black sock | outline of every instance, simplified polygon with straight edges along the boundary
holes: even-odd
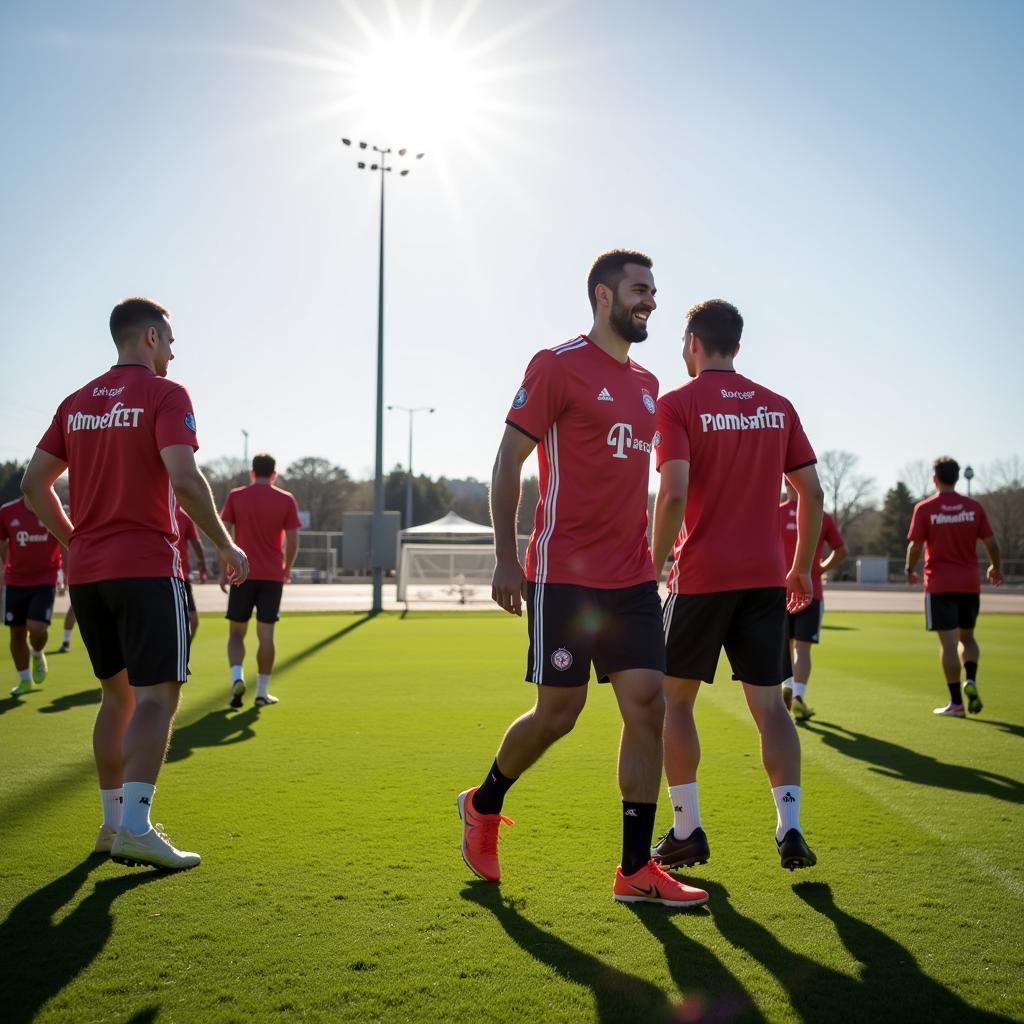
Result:
[[[496,814],[501,812],[505,795],[516,779],[507,777],[501,773],[495,760],[484,781],[474,795],[472,801],[474,809],[480,814]]]
[[[968,661],[963,663],[966,675],[966,679],[970,681],[977,681],[977,661]]]
[[[959,681],[951,683],[947,683],[951,698],[951,703],[958,705],[962,705],[961,685]]]
[[[623,801],[623,843],[621,867],[623,875],[631,875],[647,864],[651,856],[650,852],[656,813],[656,803],[642,803]]]

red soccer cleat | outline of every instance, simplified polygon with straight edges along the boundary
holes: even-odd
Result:
[[[489,881],[500,881],[500,868],[497,851],[499,825],[503,822],[510,826],[514,825],[513,821],[501,814],[482,814],[473,809],[472,798],[479,787],[475,787],[459,794],[457,801],[458,812],[463,823],[462,856],[468,867],[480,878]]]
[[[613,894],[616,901],[628,903],[645,902],[680,908],[700,906],[708,901],[710,895],[704,890],[686,885],[671,876],[652,860],[632,875],[622,875],[621,867],[617,868]]]

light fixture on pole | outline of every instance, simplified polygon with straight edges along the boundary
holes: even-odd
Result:
[[[967,465],[964,470],[964,477],[967,483],[967,492],[968,496],[971,496],[971,482],[975,474],[973,468],[969,465]]]
[[[244,466],[247,470],[249,466],[248,444],[249,432],[245,429],[241,429],[241,433],[243,434],[243,458]]]
[[[405,528],[407,529],[413,525],[413,504],[414,482],[412,465],[413,455],[413,437],[414,415],[418,412],[426,412],[432,415],[436,410],[432,407],[418,407],[412,408],[394,404],[386,406],[389,411],[393,410],[404,411],[408,413],[408,456],[407,467]]]
[[[371,559],[373,590],[371,611],[375,614],[382,611],[383,551],[383,378],[384,256],[384,241],[385,175],[394,169],[388,162],[392,152],[391,148],[379,146],[359,140],[355,143],[361,151],[369,148],[378,155],[378,162],[368,164],[363,160],[357,161],[357,169],[380,173],[379,255],[378,268],[379,287],[376,391],[376,417],[375,472],[373,494],[373,514],[371,530]],[[341,142],[348,147],[353,145],[353,139],[342,137]],[[409,174],[409,168],[399,168],[399,174],[403,177]],[[404,158],[408,152],[405,148],[399,150],[397,155]],[[421,152],[415,155],[415,159],[421,159],[425,154]]]

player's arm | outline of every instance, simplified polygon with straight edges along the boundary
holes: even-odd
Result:
[[[822,575],[827,574],[843,562],[848,556],[847,548],[843,545],[838,548],[832,549],[827,557],[821,562],[819,567]]]
[[[1001,567],[1001,555],[999,547],[994,535],[990,535],[989,537],[981,538],[983,544],[989,557],[990,563],[986,574],[989,582],[996,586],[1002,585],[1004,579]]]
[[[299,545],[298,536],[298,529],[286,529],[285,534],[284,571],[287,579],[290,579],[290,573],[296,557]]]
[[[490,509],[495,541],[496,564],[492,580],[492,599],[511,614],[522,616],[522,601],[526,593],[525,573],[519,559],[516,528],[517,524],[517,513],[521,495],[521,474],[523,464],[536,447],[536,442],[517,428],[507,425],[493,467],[490,494]]]
[[[678,536],[683,520],[688,491],[689,461],[675,459],[664,462],[660,468],[660,483],[655,505],[652,532],[652,553],[655,571],[659,580],[666,561]]]
[[[68,463],[37,447],[24,474],[21,486],[25,500],[54,537],[66,548],[70,542],[73,527],[53,486],[67,468]]]
[[[906,554],[905,563],[905,573],[906,581],[910,584],[917,584],[918,578],[916,567],[920,558],[923,546],[922,541],[912,540],[908,543]]]
[[[787,609],[793,613],[799,612],[809,604],[813,596],[811,568],[822,522],[824,497],[815,466],[811,464],[787,473],[786,477],[797,492],[797,539],[793,562],[786,579],[787,599]]]
[[[219,550],[218,552],[219,574],[219,585],[222,592],[227,593],[229,583],[227,563]],[[225,528],[232,541],[236,542],[236,533],[234,523],[228,522],[222,519]]]
[[[236,546],[216,510],[208,482],[195,463],[194,451],[190,445],[170,445],[159,451],[165,466],[176,498],[195,523],[212,541],[227,565],[227,573],[233,583],[238,584],[247,578],[249,570],[246,553]]]
[[[9,541],[3,538],[0,542],[0,563],[6,563]]]

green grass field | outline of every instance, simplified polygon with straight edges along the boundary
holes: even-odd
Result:
[[[228,711],[223,619],[205,616],[192,656],[193,672],[153,809],[178,845],[204,854],[200,868],[177,876],[124,868],[89,854],[100,816],[89,738],[98,697],[79,638],[71,655],[52,657],[45,689],[22,700],[0,698],[0,1013],[6,1022],[416,1021],[955,1021],[1024,1019],[1024,689],[1021,685],[1024,626],[1021,616],[989,616],[980,622],[982,717],[966,720],[934,719],[930,708],[945,701],[935,643],[918,616],[829,613],[808,696],[819,716],[804,729],[804,828],[819,857],[818,868],[793,874],[780,870],[773,843],[774,809],[740,691],[722,675],[697,703],[704,751],[700,793],[713,859],[690,876],[713,894],[708,907],[688,912],[616,904],[609,893],[619,852],[619,799],[613,771],[619,722],[610,690],[594,686],[578,728],[516,785],[505,805],[518,826],[503,831],[502,886],[476,882],[461,861],[455,795],[480,781],[507,721],[527,707],[524,623],[493,613],[408,615],[287,615],[280,624],[275,709]],[[671,823],[663,797],[658,830]]]

